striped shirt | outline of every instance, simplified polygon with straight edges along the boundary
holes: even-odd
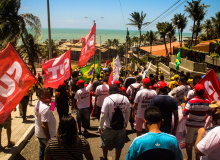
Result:
[[[90,147],[88,142],[84,137],[80,135],[76,144],[68,144],[67,147],[69,151],[69,152],[68,152],[66,148],[60,145],[59,142],[57,138],[52,138],[49,140],[45,150],[45,154],[49,155],[53,157],[53,159],[58,160],[68,159],[75,160],[83,160],[83,155],[86,151],[90,150]],[[75,156],[74,157],[69,153],[70,152]]]
[[[185,108],[183,112],[184,115],[188,115],[188,120],[187,118],[186,126],[191,127],[199,128],[204,127],[206,118],[206,114],[211,114],[211,108],[209,107],[210,101],[208,99],[204,98],[200,98],[196,96],[197,97],[195,97],[188,101]]]

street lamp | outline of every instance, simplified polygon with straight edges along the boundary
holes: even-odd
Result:
[[[47,4],[48,18],[48,33],[49,47],[49,59],[52,59],[52,53],[51,40],[51,33],[50,20],[50,11],[49,4],[49,0],[47,0]]]
[[[96,34],[96,23],[95,22],[99,19],[101,19],[105,17],[96,18],[98,19],[94,20],[89,17],[85,17],[83,18],[87,18],[91,20],[92,20],[95,26],[95,32]],[[100,46],[99,59],[99,64],[101,64],[101,35],[100,37]],[[96,39],[96,35],[95,34],[95,39]],[[96,42],[96,40],[94,41]],[[94,56],[94,58],[95,58],[95,57]]]

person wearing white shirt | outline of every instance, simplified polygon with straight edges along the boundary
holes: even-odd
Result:
[[[49,106],[48,106],[51,101],[51,95],[49,90],[45,88],[43,88],[39,90],[39,96],[40,100],[36,103],[35,110],[35,134],[39,141],[40,148],[39,151],[39,159],[42,160],[44,159],[44,151],[48,141],[51,137],[55,137],[56,133],[56,120]]]
[[[86,134],[88,133],[87,128],[89,124],[90,118],[90,92],[92,88],[92,83],[94,79],[94,76],[95,70],[93,70],[91,79],[89,85],[86,87],[84,87],[84,81],[82,80],[77,80],[79,81],[75,84],[78,85],[80,89],[78,90],[77,91],[74,98],[74,102],[72,108],[72,110],[77,108],[77,119],[79,134],[82,134],[81,129],[82,124],[81,126],[82,120],[84,123],[84,134]],[[76,101],[78,101],[78,106],[76,105]]]
[[[220,158],[220,101],[219,101],[215,104],[213,104],[209,105],[210,108],[215,109],[212,113],[212,122],[214,127],[208,129],[202,128],[199,129],[197,139],[195,145],[195,152],[197,156],[203,156],[199,159],[202,160],[219,160]]]
[[[109,87],[109,92],[110,96],[106,97],[102,106],[100,119],[99,124],[99,132],[101,135],[102,147],[103,151],[103,155],[100,159],[104,160],[108,160],[107,159],[108,150],[115,148],[116,153],[115,156],[115,160],[119,160],[122,148],[124,147],[126,135],[126,128],[128,123],[130,112],[130,104],[128,98],[125,96],[121,95],[121,90],[117,88],[119,87],[117,85],[113,84]],[[124,126],[122,123],[122,129],[119,128],[118,130],[112,128],[111,126],[114,114],[118,106],[120,110],[121,110],[124,121]]]
[[[104,77],[103,80],[103,84],[98,86],[97,87],[95,91],[95,96],[96,94],[95,101],[95,106],[98,107],[97,110],[97,117],[99,121],[100,117],[101,109],[104,99],[108,96],[109,96],[109,90],[108,81],[109,77]]]
[[[156,97],[157,95],[156,91],[149,89],[149,88],[151,81],[149,78],[144,78],[142,82],[143,82],[143,90],[138,91],[135,98],[132,113],[132,118],[135,118],[135,111],[137,110],[136,118],[134,124],[134,129],[137,130],[137,136],[140,136],[142,133],[142,129],[144,122],[144,114],[147,107],[149,107],[150,102],[152,98]],[[146,127],[145,128],[146,130]]]

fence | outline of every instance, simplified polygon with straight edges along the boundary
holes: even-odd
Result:
[[[185,48],[183,48],[173,47],[173,54],[176,55],[177,55],[178,52],[180,52],[181,58],[185,58],[186,59],[194,62],[203,63],[205,60],[205,56],[209,54],[206,52],[201,52]]]

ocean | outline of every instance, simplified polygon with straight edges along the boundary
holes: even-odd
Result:
[[[51,28],[51,37],[52,39],[60,41],[62,39],[67,39],[67,41],[70,41],[70,39],[78,39],[82,37],[83,37],[89,33],[90,29],[82,29],[64,28]],[[118,39],[119,41],[119,43],[125,43],[126,36],[127,32],[126,30],[119,30],[101,29],[97,29],[96,32],[96,43],[99,44],[100,44],[100,35],[101,37],[101,44],[106,44],[104,43],[108,40],[106,39]],[[42,38],[38,41],[41,43],[48,39],[48,29],[46,28],[42,28]],[[139,31],[137,30],[129,30],[129,35],[131,38],[135,36],[139,37]],[[183,33],[183,37],[191,37],[192,34],[190,33]],[[175,35],[178,40],[178,33],[175,34]],[[142,34],[146,33],[146,31],[142,31]]]

